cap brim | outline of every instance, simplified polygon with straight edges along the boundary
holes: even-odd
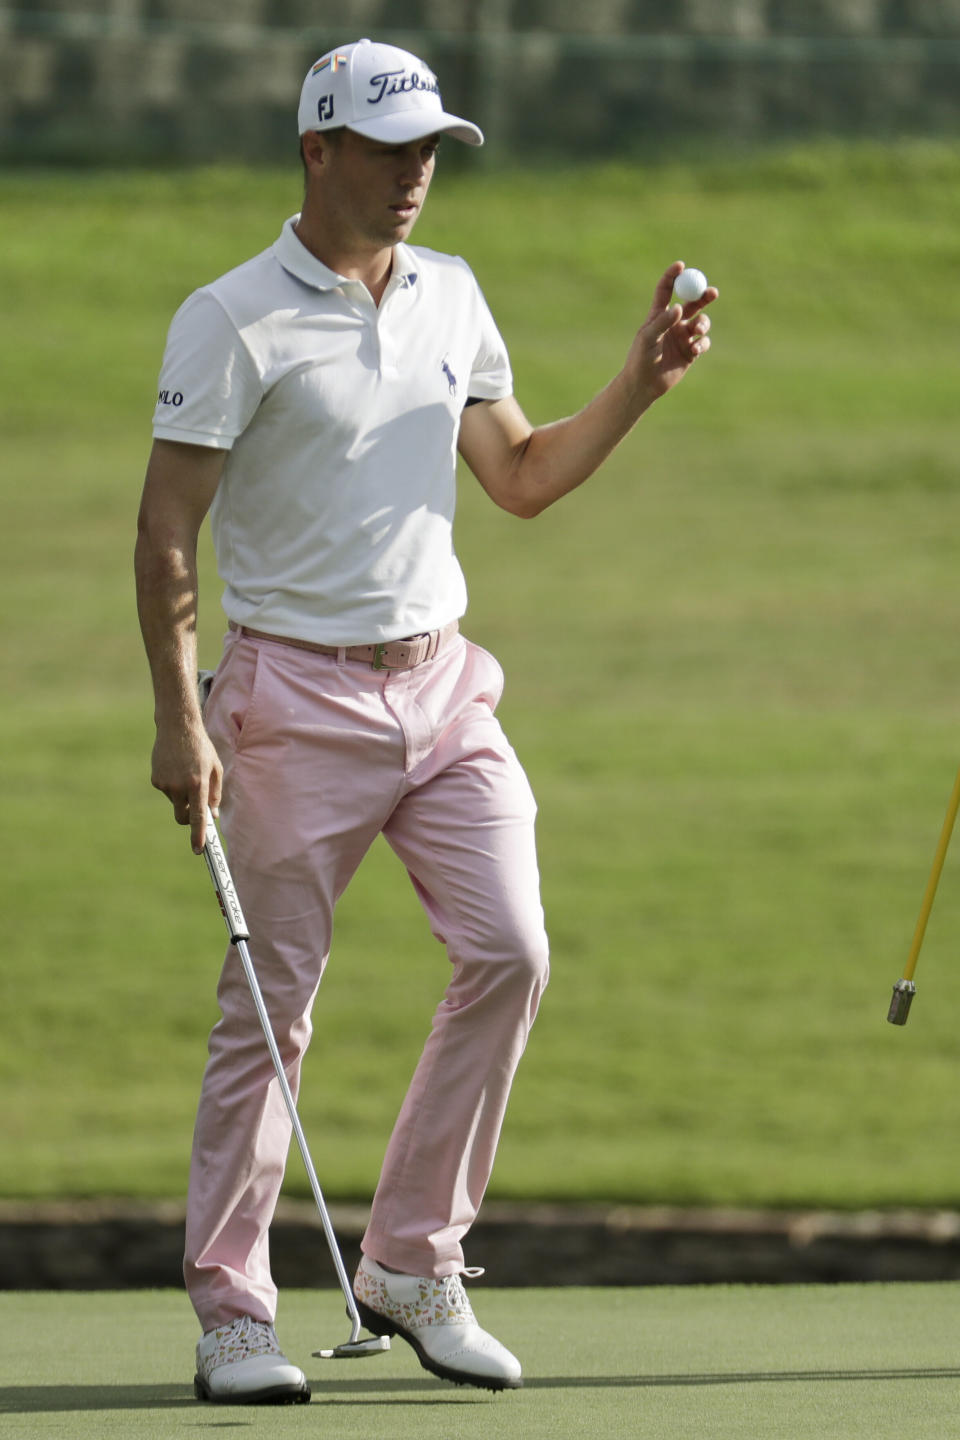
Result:
[[[367,138],[390,144],[404,144],[437,133],[447,134],[470,145],[479,146],[484,143],[483,133],[476,125],[460,117],[445,112],[399,111],[392,115],[384,116],[374,121],[362,123],[349,123],[345,127]]]

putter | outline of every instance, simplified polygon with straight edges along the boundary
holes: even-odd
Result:
[[[304,1164],[352,1327],[349,1339],[333,1348],[312,1352],[318,1358],[359,1358],[389,1350],[391,1342],[387,1336],[360,1338],[361,1320],[333,1227],[304,1135],[249,950],[249,934],[213,814],[208,807],[206,815],[206,834],[204,854],[231,942],[237,949],[273,1063],[277,1078]]]
[[[916,987],[913,978],[920,950],[960,804],[960,771],[958,771],[940,836],[930,876],[928,881],[903,977],[893,986],[893,993],[887,1017],[889,1023],[902,1026],[906,1024]]]

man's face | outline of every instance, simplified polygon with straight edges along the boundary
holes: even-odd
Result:
[[[391,246],[408,237],[422,208],[434,170],[438,141],[436,135],[401,145],[391,145],[368,139],[345,129],[325,148],[322,175],[322,204],[328,218],[335,222],[342,236],[363,249]]]

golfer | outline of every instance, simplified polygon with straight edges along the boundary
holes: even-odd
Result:
[[[306,197],[270,249],[189,296],[170,325],[139,520],[136,561],[139,614],[156,697],[152,779],[201,851],[207,805],[220,812],[268,1011],[294,1094],[310,1033],[310,1013],[330,947],[334,907],[376,835],[383,834],[408,871],[434,935],[446,945],[452,971],[387,1149],[354,1286],[364,1324],[377,1333],[401,1335],[436,1376],[495,1390],[521,1384],[521,1363],[477,1324],[461,1278],[468,1275],[462,1247],[490,1178],[508,1095],[549,972],[540,898],[531,788],[495,717],[503,677],[495,659],[460,633],[467,591],[452,545],[457,450],[494,504],[531,518],[589,477],[650,406],[677,383],[710,343],[704,308],[718,292],[684,307],[669,303],[680,261],[666,269],[620,373],[576,416],[534,429],[515,400],[507,349],[465,261],[407,244],[429,189],[442,136],[481,145],[478,127],[444,110],[434,74],[411,53],[363,39],[325,54],[305,77],[298,115]],[[184,1277],[203,1332],[197,1348],[196,1394],[217,1401],[308,1400],[304,1373],[281,1352],[274,1329],[277,1296],[269,1268],[268,1233],[284,1171],[291,1129],[235,949],[227,950],[196,1123],[188,1198]],[[197,536],[209,510],[229,630],[204,714],[196,698]],[[370,1077],[376,1082],[376,1045],[369,1040]]]

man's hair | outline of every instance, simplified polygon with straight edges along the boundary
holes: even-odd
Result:
[[[320,132],[308,132],[311,133],[321,133],[335,143],[338,143],[342,138],[347,127],[343,126],[339,126]],[[304,174],[304,182],[306,183],[308,173],[303,146],[303,135],[299,139],[299,155]]]

